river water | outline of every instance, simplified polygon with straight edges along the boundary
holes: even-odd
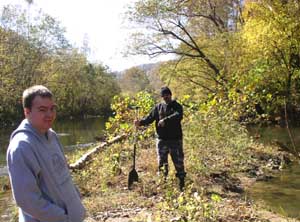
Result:
[[[250,197],[257,201],[261,201],[273,211],[286,216],[300,219],[300,163],[293,163],[293,165],[288,168],[283,170],[276,175],[272,180],[266,181],[256,182],[253,187],[249,190]],[[291,148],[293,147],[290,137],[286,128],[274,127],[268,127],[260,128],[257,127],[249,129],[250,133],[256,137],[258,137],[261,142],[265,144],[271,143],[276,140],[287,146]],[[296,128],[292,128],[291,133],[297,150],[300,151],[300,127]]]

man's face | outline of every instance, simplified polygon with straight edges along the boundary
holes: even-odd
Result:
[[[171,94],[164,94],[163,93],[162,98],[165,102],[167,104],[171,102],[172,98]]]
[[[31,109],[27,108],[24,109],[24,112],[25,116],[36,130],[38,130],[41,134],[45,133],[51,128],[54,121],[56,117],[56,105],[52,99],[53,98],[37,96],[33,99]]]

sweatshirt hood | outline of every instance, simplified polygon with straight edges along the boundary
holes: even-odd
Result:
[[[38,138],[45,138],[45,135],[38,132],[31,124],[27,119],[24,119],[19,126],[11,135],[10,140],[12,140],[15,135],[22,132],[23,133],[29,133],[33,135]],[[49,131],[51,130],[52,132],[51,128],[50,130],[48,130],[47,134],[49,137]]]

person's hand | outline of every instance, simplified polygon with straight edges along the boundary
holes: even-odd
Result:
[[[134,124],[136,127],[140,126],[140,121],[137,119],[134,120]]]
[[[161,119],[160,121],[159,119],[158,126],[163,127],[165,126],[165,123],[163,119]]]

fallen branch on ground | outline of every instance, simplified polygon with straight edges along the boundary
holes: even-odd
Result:
[[[88,160],[92,159],[93,155],[97,153],[103,148],[106,146],[110,145],[114,143],[122,140],[126,138],[126,135],[120,135],[115,137],[111,140],[107,142],[104,142],[97,146],[80,157],[76,162],[69,165],[69,167],[71,170],[75,170],[82,169],[85,165],[85,164]]]

